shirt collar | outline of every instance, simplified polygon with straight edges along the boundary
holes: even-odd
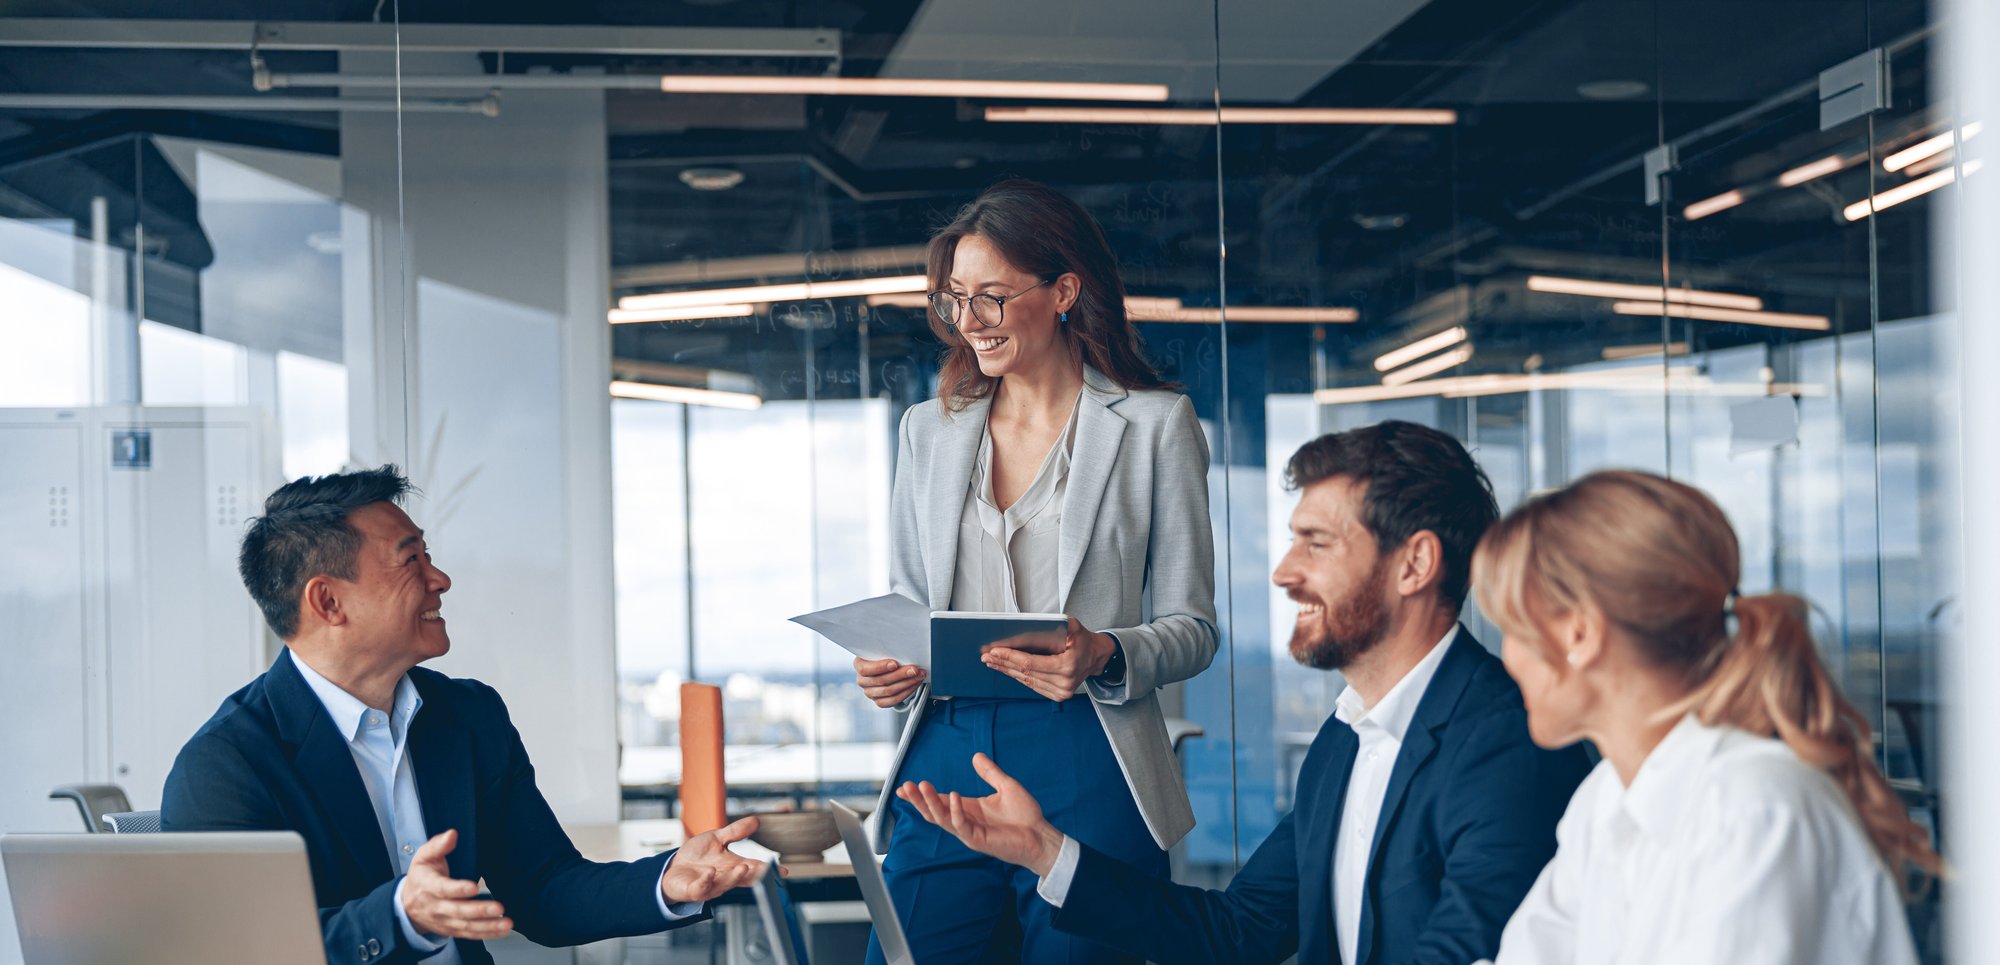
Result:
[[[1335,717],[1360,733],[1365,729],[1381,730],[1400,743],[1408,731],[1422,697],[1448,650],[1459,634],[1459,627],[1454,625],[1423,659],[1406,673],[1374,707],[1364,707],[1361,695],[1350,686],[1345,688],[1335,701]]]
[[[327,712],[343,738],[351,743],[361,737],[364,717],[375,712],[367,704],[330,681],[311,667],[294,652],[287,649],[287,655]],[[393,697],[389,720],[392,742],[400,745],[422,701],[407,672],[399,680]]]
[[[1622,815],[1647,836],[1671,834],[1678,820],[1687,810],[1687,796],[1697,783],[1695,776],[1713,755],[1724,735],[1724,729],[1704,725],[1691,713],[1682,718],[1646,758],[1629,786],[1614,789],[1614,793],[1607,796],[1598,816],[1599,822],[1608,822]]]

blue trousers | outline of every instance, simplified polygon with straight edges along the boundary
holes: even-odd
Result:
[[[994,792],[972,769],[971,755],[983,751],[1037,799],[1050,823],[1081,842],[1163,879],[1169,875],[1167,854],[1156,845],[1134,803],[1090,699],[1080,696],[1063,703],[1039,699],[942,701],[930,708],[894,781],[929,781],[941,791],[981,797]],[[1139,963],[1143,960],[1054,930],[1051,922],[1055,909],[1039,898],[1035,873],[971,851],[945,830],[929,823],[908,803],[892,798],[895,821],[884,869],[889,891],[917,961],[924,964],[994,961],[993,949],[1019,936],[1021,962],[1102,965]],[[870,939],[869,965],[885,962],[878,943]]]

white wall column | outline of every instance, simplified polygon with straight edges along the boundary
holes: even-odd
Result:
[[[1946,716],[1943,816],[1945,856],[1956,872],[1943,891],[1951,962],[1991,961],[2000,933],[1992,917],[2000,898],[2000,765],[1995,762],[1995,739],[2000,736],[2000,703],[1993,696],[2000,683],[2000,651],[1991,638],[2000,616],[2000,500],[1994,496],[1993,480],[2000,479],[2000,434],[1992,420],[2000,410],[2000,384],[1985,371],[2000,352],[2000,293],[1989,277],[1991,266],[2000,263],[2000,187],[1991,173],[1960,180],[1931,210],[1938,212],[1937,260],[1942,304],[1955,305],[1953,325],[1938,363],[1940,385],[1956,387],[1940,403],[1956,406],[1962,456],[1958,495],[1963,517],[1959,606],[1940,671],[1940,694]],[[2000,7],[1988,0],[1952,0],[1939,13],[1951,103],[1956,109],[1955,127],[1973,121],[2000,122],[2000,66],[1991,53],[2000,46]],[[1961,173],[1975,158],[1992,168],[1995,155],[1987,141],[1972,141],[1957,158]]]
[[[500,116],[413,114],[401,117],[401,233],[398,226],[398,118],[392,113],[342,116],[344,200],[367,213],[354,227],[374,240],[349,268],[347,335],[352,446],[360,463],[399,462],[425,492],[410,509],[455,585],[443,601],[454,649],[435,669],[488,682],[503,695],[536,765],[542,790],[565,821],[611,821],[618,816],[608,402],[606,135],[602,92],[509,91]],[[404,55],[402,72],[468,74],[480,68],[470,54]],[[347,54],[343,70],[387,75],[395,63],[378,55]]]

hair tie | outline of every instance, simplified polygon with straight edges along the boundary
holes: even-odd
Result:
[[[1732,588],[1725,596],[1722,612],[1725,632],[1727,638],[1733,640],[1737,637],[1740,627],[1737,611],[1737,606],[1740,596],[1738,589]]]

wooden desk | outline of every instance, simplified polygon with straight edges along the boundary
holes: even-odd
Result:
[[[679,819],[632,819],[608,824],[570,824],[563,827],[583,857],[593,861],[629,861],[643,859],[680,845],[685,837]],[[822,909],[838,914],[825,903],[861,901],[844,846],[837,845],[829,849],[816,864],[787,866],[787,886],[794,902],[820,904]],[[624,940],[615,939],[569,950],[549,950],[534,946],[516,935],[488,945],[502,962],[536,963],[563,960],[584,965],[625,962]],[[726,960],[736,964],[750,960],[743,950],[747,937],[760,928],[754,910],[755,898],[749,889],[736,889],[711,903],[717,923],[693,927],[723,927],[729,937],[719,942]],[[731,847],[733,851],[761,861],[776,854],[747,840]]]
[[[587,824],[565,825],[565,830],[584,857],[593,861],[636,861],[680,845],[685,837],[678,818],[629,819],[611,824]],[[861,900],[845,847],[838,843],[823,853],[819,863],[786,865],[788,888],[796,902]],[[730,850],[758,861],[775,857],[775,853],[749,840],[734,844]],[[718,905],[753,902],[749,889],[738,889],[718,900]]]

